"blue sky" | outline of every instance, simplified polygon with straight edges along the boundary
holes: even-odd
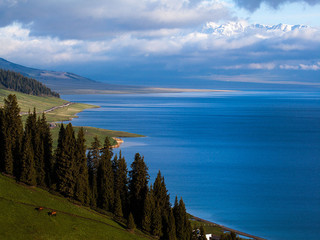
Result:
[[[285,89],[306,87],[318,89],[320,68],[320,0],[160,0],[91,0],[0,0],[0,56],[14,62],[33,67],[74,72],[96,80],[100,80],[116,84],[146,85],[183,87],[234,88],[245,85],[254,88],[263,85]]]

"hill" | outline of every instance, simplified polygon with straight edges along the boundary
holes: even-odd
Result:
[[[73,118],[77,118],[76,114],[86,109],[93,108],[98,108],[98,106],[91,105],[87,104],[77,103],[71,103],[65,100],[59,98],[46,96],[46,97],[35,96],[7,90],[0,89],[0,107],[3,106],[3,99],[7,97],[10,94],[15,94],[17,97],[19,106],[21,109],[22,119],[24,122],[27,117],[28,110],[34,111],[32,110],[36,107],[37,113],[42,114],[40,113],[45,112],[46,116],[48,122],[58,122],[71,120]],[[91,144],[94,136],[97,136],[100,141],[103,142],[105,137],[109,135],[112,145],[117,145],[116,141],[111,137],[144,137],[141,135],[126,132],[109,130],[89,127],[84,127],[87,146]],[[51,128],[55,147],[57,144],[58,134],[59,128]],[[79,127],[75,127],[76,131],[80,128]]]
[[[55,91],[59,92],[61,94],[133,94],[156,93],[169,93],[192,92],[205,92],[228,91],[226,90],[195,89],[173,88],[145,87],[139,86],[118,85],[112,84],[108,84],[92,80],[72,73],[66,72],[53,71],[43,70],[32,68],[27,67],[17,64],[8,61],[0,57],[0,69],[15,71],[27,77],[33,78],[43,83],[48,87]]]
[[[2,88],[15,91],[33,95],[38,96],[50,96],[59,98],[60,97],[58,93],[53,91],[49,88],[35,79],[26,77],[22,75],[19,73],[13,71],[0,69],[0,88]]]
[[[21,74],[26,77],[32,78],[37,80],[53,90],[58,92],[61,94],[68,94],[83,93],[87,94],[94,93],[119,93],[135,91],[142,91],[143,88],[140,87],[124,86],[107,84],[95,81],[72,73],[66,72],[53,71],[43,70],[32,68],[27,67],[17,64],[8,61],[0,57],[0,69],[9,70],[17,72]]]
[[[39,188],[27,186],[17,183],[12,179],[0,174],[0,206],[1,210],[0,221],[0,239],[13,239],[17,240],[22,239],[26,240],[31,239],[117,239],[130,239],[134,240],[139,239],[149,239],[147,236],[138,231],[131,233],[127,231],[123,224],[114,221],[111,216],[102,215],[88,208],[74,204],[63,198],[59,197]],[[57,217],[52,217],[47,214],[53,210],[57,212]],[[45,208],[41,212],[34,209],[41,206]]]

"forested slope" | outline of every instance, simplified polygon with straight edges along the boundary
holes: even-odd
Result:
[[[43,84],[34,79],[30,78],[24,76],[19,73],[12,71],[0,69],[0,88],[2,88],[15,91],[33,95],[38,96],[47,96],[60,97],[58,93],[53,91],[49,88],[47,87]]]

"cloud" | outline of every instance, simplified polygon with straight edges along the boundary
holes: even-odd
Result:
[[[242,64],[226,66],[219,67],[220,69],[231,70],[239,70],[243,69],[258,70],[273,70],[277,69],[284,70],[294,70],[315,71],[319,71],[320,69],[320,62],[314,63],[294,63],[296,64],[289,63],[285,63],[271,62],[265,63],[261,62],[263,63],[256,63]]]
[[[237,69],[266,70],[282,69],[317,70],[319,58],[318,53],[320,49],[320,29],[302,26],[282,25],[271,26],[265,25],[251,25],[243,21],[218,25],[211,22],[206,24],[201,28],[194,30],[178,29],[162,29],[146,31],[135,31],[120,33],[112,37],[97,40],[79,39],[62,39],[48,35],[40,36],[34,35],[34,25],[26,25],[17,22],[0,28],[0,56],[14,60],[21,60],[28,63],[32,62],[46,64],[62,64],[67,62],[112,61],[127,61],[134,59],[141,61],[148,61],[163,58],[166,66],[188,66],[193,64],[204,65],[214,62],[216,69]],[[295,60],[295,64],[291,64],[292,60]]]
[[[278,8],[281,5],[287,3],[299,2],[306,3],[310,5],[320,4],[320,0],[234,0],[234,1],[237,5],[250,11],[254,11],[260,8],[261,4],[264,3],[274,8]]]
[[[280,77],[277,75],[256,75],[258,74],[250,75],[246,74],[242,74],[240,75],[219,75],[201,76],[197,76],[196,78],[209,80],[227,82],[249,83],[269,84],[290,85],[300,85],[311,86],[315,86],[319,87],[320,83],[318,82],[292,81],[294,80],[279,80]]]
[[[57,38],[47,37],[40,37],[32,36],[29,28],[24,27],[19,23],[14,23],[0,29],[0,55],[7,58],[19,60],[23,63],[35,63],[50,64],[59,62],[78,61],[103,60],[107,59],[106,55],[102,56],[96,53],[105,47],[100,43],[97,50],[95,47],[95,42],[86,42],[78,40],[61,40]]]
[[[14,0],[6,0],[1,2],[0,15],[0,26],[6,26],[14,22],[19,22],[23,24],[32,24],[33,28],[32,34],[40,36],[47,35],[67,39],[72,38],[86,40],[99,40],[113,37],[116,35],[133,31],[156,31],[162,29],[164,30],[192,28],[196,27],[207,21],[218,21],[232,18],[228,8],[221,0],[201,0],[197,1],[193,0],[142,0],[138,1],[134,0],[94,0],[90,1],[84,0],[71,0],[67,1],[55,0],[24,0],[20,1]]]

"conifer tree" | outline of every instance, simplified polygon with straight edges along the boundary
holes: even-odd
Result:
[[[200,228],[200,236],[197,238],[200,240],[207,240],[205,232],[203,225],[201,225]]]
[[[152,218],[152,227],[151,225],[152,231],[152,235],[160,237],[162,236],[162,221],[161,212],[159,206],[156,205],[154,209],[153,207]]]
[[[115,195],[114,209],[114,213],[116,217],[121,219],[123,216],[122,206],[121,202],[120,193],[117,189]]]
[[[132,213],[130,212],[129,216],[128,217],[127,224],[127,228],[130,230],[134,230],[136,227]]]
[[[0,107],[0,172],[4,172],[5,170],[5,125],[4,112],[2,107]]]
[[[57,147],[55,151],[54,158],[54,162],[52,176],[52,182],[54,185],[54,189],[57,190],[56,187],[56,186],[58,182],[57,170],[58,166],[57,161],[58,158],[62,158],[63,156],[63,152],[65,137],[65,129],[63,124],[61,124],[60,127],[58,137],[58,143]]]
[[[3,149],[4,147],[3,169],[5,173],[17,176],[20,171],[21,147],[22,140],[23,134],[23,128],[20,114],[20,109],[18,105],[16,96],[11,94],[4,100],[3,117],[3,121],[4,125],[3,126],[4,140]]]
[[[161,214],[162,218],[162,230],[163,234],[165,234],[170,230],[166,228],[170,227],[169,226],[168,219],[169,221],[169,215],[171,207],[170,201],[170,197],[166,188],[165,182],[164,181],[164,177],[161,176],[161,172],[159,171],[155,180],[153,188],[153,196],[154,194],[155,203],[160,209]],[[168,237],[164,235],[163,237],[166,239]]]
[[[174,218],[172,209],[171,208],[169,213],[168,220],[168,227],[166,228],[167,232],[165,234],[164,232],[165,239],[171,240],[175,240],[177,239],[176,236],[176,231],[175,220]]]
[[[168,216],[171,208],[170,203],[170,197],[166,188],[164,177],[161,176],[161,172],[159,171],[155,180],[153,187],[153,193],[156,204],[160,207],[161,213],[161,215],[166,216]]]
[[[47,187],[50,187],[52,183],[53,167],[54,165],[52,153],[52,146],[53,142],[51,133],[49,125],[46,120],[45,114],[43,113],[41,119],[39,123],[41,131],[41,143],[43,147],[43,159],[44,163],[43,164],[45,175],[45,182]]]
[[[34,158],[33,149],[31,141],[31,133],[27,130],[26,129],[23,139],[22,155],[21,164],[21,168],[19,176],[20,181],[30,185],[36,185],[36,173],[34,165]]]
[[[187,240],[191,239],[192,231],[191,223],[190,222],[187,215],[185,205],[181,197],[179,204],[176,196],[175,203],[173,209],[174,219],[175,217],[176,231],[176,235],[178,240]]]
[[[58,145],[57,152],[56,157],[56,164],[57,186],[57,190],[65,196],[68,197],[73,197],[74,195],[75,180],[74,177],[75,157],[76,141],[73,128],[70,122],[66,128],[62,137],[61,147]],[[60,147],[62,149],[58,149]]]
[[[143,216],[142,223],[142,229],[147,232],[151,233],[152,217],[154,201],[152,195],[150,191],[147,192],[146,198],[144,202]]]
[[[89,180],[87,163],[86,152],[85,140],[84,131],[82,127],[81,127],[78,133],[78,135],[76,143],[76,154],[75,175],[75,179],[76,182],[75,187],[75,199],[86,205],[89,204],[90,195],[89,186]]]
[[[91,147],[88,153],[87,160],[88,171],[89,179],[89,185],[91,194],[90,199],[90,206],[92,207],[96,207],[97,201],[97,194],[98,196],[97,189],[97,170],[99,162],[100,156],[100,149],[101,145],[99,139],[95,135],[94,140],[91,144]]]
[[[31,136],[31,140],[34,156],[34,160],[36,172],[36,175],[37,185],[41,186],[45,186],[45,181],[44,160],[44,152],[43,145],[41,141],[41,132],[42,130],[40,125],[40,121],[41,120],[37,121],[37,117],[36,110],[35,107],[33,113],[30,113],[30,110],[26,122],[25,127],[26,131],[30,132]]]
[[[106,137],[105,140],[104,147],[101,152],[102,152],[99,163],[97,173],[97,187],[98,193],[97,206],[102,209],[109,211],[113,211],[114,197],[114,177],[113,175],[111,159],[113,154],[112,151],[110,142],[108,137]]]
[[[183,214],[181,214],[180,208],[177,196],[176,196],[174,205],[173,209],[174,219],[175,217],[176,231],[176,236],[178,240],[183,240],[185,239],[184,228],[184,218]]]
[[[130,193],[129,191],[130,197],[129,195],[130,203],[130,208],[133,213],[133,215],[138,226],[141,227],[143,212],[144,200],[145,200],[148,189],[147,185],[149,180],[148,168],[147,167],[144,161],[144,160],[143,156],[142,158],[139,153],[137,153],[133,162],[131,165],[131,169],[132,169],[129,173],[129,187]]]
[[[114,177],[114,189],[118,191],[119,191],[120,196],[122,205],[122,210],[124,214],[124,216],[128,216],[129,211],[128,200],[128,171],[126,162],[120,151],[119,158],[115,156],[112,163],[113,167]]]

